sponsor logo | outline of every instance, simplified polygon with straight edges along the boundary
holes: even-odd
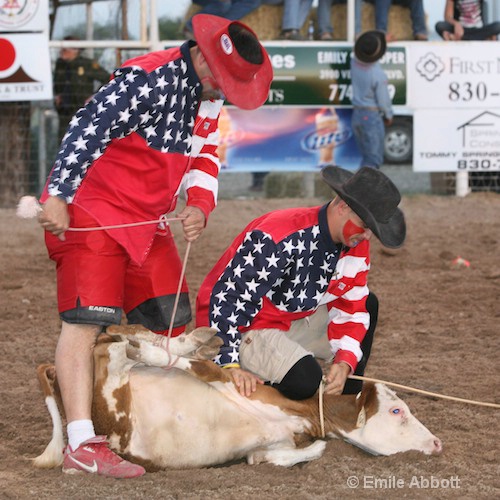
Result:
[[[310,133],[303,138],[301,142],[301,145],[303,149],[310,152],[314,152],[322,148],[334,145],[337,146],[347,141],[352,135],[349,129],[334,131],[324,134],[319,134],[315,132]]]
[[[5,28],[19,28],[31,21],[35,15],[40,4],[40,0],[0,0],[0,27]]]
[[[227,34],[223,34],[220,39],[220,42],[222,50],[228,55],[230,55],[233,51],[233,46],[232,42],[230,38]]]
[[[438,56],[431,52],[429,52],[418,61],[416,65],[416,69],[419,74],[427,80],[431,82],[438,77],[443,73],[445,69],[445,65],[441,59]]]
[[[95,460],[93,461],[92,465],[88,465],[84,463],[83,463],[69,455],[69,458],[82,469],[90,473],[95,473],[99,470],[97,464]]]
[[[99,306],[89,306],[88,309],[89,311],[93,311],[105,313],[113,314],[117,311],[116,310],[115,308]]]

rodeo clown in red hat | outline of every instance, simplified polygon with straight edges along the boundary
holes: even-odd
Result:
[[[109,449],[106,436],[96,436],[91,418],[93,363],[92,350],[98,336],[109,325],[120,324],[124,312],[129,323],[140,324],[158,333],[170,330],[173,335],[181,333],[191,318],[187,284],[183,281],[174,320],[171,316],[181,274],[182,265],[168,225],[150,224],[124,228],[76,232],[67,229],[123,225],[144,221],[160,221],[163,215],[174,211],[180,190],[185,192],[186,206],[178,215],[182,222],[185,239],[190,243],[198,238],[216,204],[218,175],[220,166],[216,151],[218,143],[218,118],[224,99],[241,108],[254,110],[266,101],[273,75],[268,55],[252,30],[242,23],[200,13],[192,20],[196,41],[188,41],[179,47],[151,53],[128,60],[71,120],[41,198],[43,207],[38,220],[45,230],[48,254],[57,264],[58,306],[62,327],[56,351],[56,369],[67,419],[68,445],[64,453],[63,472],[89,472],[116,478],[136,477],[144,473],[144,468],[121,459]]]

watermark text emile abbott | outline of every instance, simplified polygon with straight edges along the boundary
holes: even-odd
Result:
[[[413,476],[409,479],[399,478],[395,476],[379,477],[368,475],[362,476],[349,476],[347,479],[347,486],[352,489],[358,488],[371,489],[399,489],[403,488],[424,489],[460,489],[460,478],[457,476],[452,476],[448,478],[441,478],[433,476],[428,477],[422,476]]]

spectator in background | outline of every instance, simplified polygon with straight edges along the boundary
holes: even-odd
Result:
[[[329,41],[333,40],[333,29],[331,21],[331,11],[332,5],[339,4],[346,4],[348,0],[318,0],[317,19],[318,17],[318,39],[324,41]],[[355,32],[358,33],[361,31],[361,16],[362,0],[355,0]]]
[[[384,54],[386,50],[386,41],[385,34],[381,31],[374,30],[363,33],[357,40],[354,47],[354,57],[351,57],[352,102],[353,106],[352,121],[352,129],[359,149],[362,155],[361,165],[378,169],[383,162],[384,140],[385,131],[384,124],[391,125],[393,115],[391,99],[389,95],[387,77],[378,61]]]
[[[438,34],[446,41],[475,40],[497,40],[500,30],[500,22],[494,22],[489,24],[485,24],[484,19],[485,14],[483,0],[446,0],[444,15],[445,21],[438,22],[435,27]]]
[[[414,38],[416,40],[428,40],[428,36],[423,5],[423,0],[389,0],[365,0],[374,5],[375,11],[375,24],[376,30],[385,31],[387,41],[393,41],[394,37],[387,33],[389,10],[392,3],[410,8],[410,13]],[[331,22],[331,6],[337,4],[346,4],[346,0],[319,0],[318,5],[318,23],[319,39],[324,41],[333,40],[333,28]],[[358,35],[361,31],[362,0],[355,0],[355,31]]]
[[[425,13],[423,5],[423,0],[365,0],[368,2],[375,5],[375,28],[386,33],[386,40],[389,42],[394,40],[393,36],[387,32],[389,11],[392,3],[409,8],[411,18],[413,35],[415,40],[424,41],[428,41],[428,34],[426,24]]]
[[[299,33],[308,16],[312,6],[313,0],[284,0],[284,5],[282,23],[282,30],[279,38],[285,40],[302,40],[305,38]],[[267,1],[263,3],[276,3]]]
[[[61,48],[59,57],[56,62],[54,77],[54,97],[55,105],[59,118],[59,140],[62,140],[71,119],[78,109],[86,104],[92,96],[96,89],[95,85],[97,81],[99,86],[107,82],[110,77],[110,73],[104,69],[96,62],[81,55],[81,49],[75,48],[64,47]],[[63,39],[66,41],[75,41],[79,38],[68,36]]]
[[[255,10],[262,4],[261,0],[192,0],[192,3],[203,7],[195,13],[197,14],[201,13],[214,15],[231,20],[238,20]],[[193,39],[192,16],[186,23],[184,30],[184,36],[188,39]]]

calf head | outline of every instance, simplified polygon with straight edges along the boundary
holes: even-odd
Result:
[[[428,430],[416,417],[412,415],[407,405],[394,392],[382,384],[378,383],[373,385],[366,384],[363,390],[358,396],[356,400],[358,415],[355,429],[341,433],[345,440],[374,455],[388,455],[413,450],[420,451],[426,454],[439,454],[442,450],[442,442]]]

